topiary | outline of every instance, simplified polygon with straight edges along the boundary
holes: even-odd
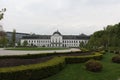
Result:
[[[120,55],[115,55],[117,56],[112,57],[112,62],[116,63],[120,63]]]
[[[100,61],[95,60],[91,59],[93,60],[90,60],[85,63],[86,69],[93,72],[97,72],[101,71],[103,67]]]

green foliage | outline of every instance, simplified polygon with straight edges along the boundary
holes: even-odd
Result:
[[[68,64],[65,69],[60,72],[57,74],[46,79],[43,80],[119,80],[120,78],[120,64],[113,63],[111,62],[111,58],[117,54],[115,54],[107,53],[103,55],[103,59],[101,60],[100,60],[103,66],[103,68],[101,72],[95,73],[97,72],[93,72],[86,70],[85,69],[85,63],[75,64]]]
[[[8,41],[6,37],[4,35],[0,40],[0,45],[1,47],[5,47],[6,46]]]
[[[21,45],[20,40],[17,44],[19,48]]]
[[[85,43],[83,42],[84,41],[80,42],[80,48],[81,48],[85,47]]]
[[[5,8],[1,10],[0,13],[0,20],[3,19],[4,13],[6,10],[6,8]]]
[[[36,80],[40,79],[39,80],[52,75],[57,73],[58,72],[62,69],[64,68],[65,64],[64,58],[60,57],[56,57],[51,60],[44,63],[29,65],[26,66],[22,65],[24,66],[19,66],[7,68],[0,68],[0,80],[22,80],[20,79],[29,80]]]
[[[25,47],[21,46],[23,47],[10,48],[6,48],[6,50],[60,50],[69,49],[67,48],[58,48],[46,47],[39,47],[31,46]]]
[[[98,53],[104,54],[107,52],[103,51],[105,50],[101,51]]]
[[[90,48],[96,49],[100,47],[103,47],[104,49],[110,47],[120,47],[120,43],[119,45],[120,39],[120,23],[113,25],[109,25],[103,30],[95,32],[91,37],[87,45],[91,47]]]
[[[13,29],[12,38],[12,46],[15,47],[16,37],[16,31],[17,30]]]
[[[82,63],[87,61],[91,59],[95,59],[98,60],[102,59],[102,57],[103,55],[99,53],[96,53],[92,55],[82,56],[70,56],[65,58],[66,62],[67,63],[71,64],[72,63]]]
[[[0,14],[0,20],[3,19],[3,15],[5,14],[1,13]]]
[[[75,57],[77,56],[70,57],[68,56],[60,57],[56,57],[46,62],[37,64],[27,65],[25,67],[25,65],[13,67],[4,68],[0,68],[0,80],[22,80],[20,79],[29,80],[40,80],[44,78],[48,77],[54,74],[55,74],[60,71],[65,67],[66,63],[68,63],[68,62],[67,58],[71,58],[70,62],[71,60],[72,62],[72,58],[74,58],[73,61],[75,58],[78,59],[79,57],[79,61],[81,58],[83,61],[83,57],[86,61],[86,58],[89,59],[93,58],[98,59],[98,57],[101,57],[102,55],[97,53],[97,54],[94,55],[82,56]],[[30,58],[30,55],[26,55],[29,56]],[[56,54],[58,53],[53,53]]]
[[[79,49],[83,52],[89,52],[89,50],[85,48],[81,48]]]
[[[112,57],[112,61],[115,63],[120,63],[120,55],[115,55],[117,56]]]
[[[94,72],[98,72],[102,70],[103,67],[100,61],[94,60],[93,59],[88,61],[87,61],[85,65],[87,70]]]
[[[25,40],[23,43],[23,45],[25,48],[28,44],[29,43]]]

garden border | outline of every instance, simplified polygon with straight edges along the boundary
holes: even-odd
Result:
[[[23,79],[28,80],[37,80],[45,78],[55,74],[62,70],[65,66],[66,64],[71,63],[81,63],[86,61],[90,59],[95,59],[99,60],[102,59],[102,55],[104,54],[96,53],[94,55],[78,56],[67,56],[59,57],[55,57],[52,59],[46,62],[37,64],[25,65],[13,67],[5,68],[0,68],[0,80],[19,80]]]

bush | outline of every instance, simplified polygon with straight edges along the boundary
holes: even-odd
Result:
[[[91,59],[95,59],[98,60],[102,59],[103,54],[101,54],[97,52],[98,53],[96,53],[93,55],[80,56],[69,56],[65,58],[66,63],[70,64],[73,63],[82,63],[87,61]]]
[[[81,52],[89,52],[89,50],[85,48],[80,48]]]
[[[120,63],[120,55],[119,55],[112,57],[112,61],[115,63]]]
[[[53,58],[54,59],[48,61],[44,63],[35,64],[23,66],[25,65],[22,66],[19,66],[7,68],[0,68],[0,80],[22,80],[20,79],[29,80],[40,80],[42,79],[50,76],[57,73],[64,68],[65,64],[65,61],[63,57],[57,57]]]
[[[46,62],[42,63],[27,65],[18,66],[14,67],[2,68],[0,68],[0,80],[22,80],[20,79],[29,80],[40,80],[44,78],[48,77],[57,73],[64,68],[67,63],[78,63],[87,61],[91,59],[100,59],[102,58],[102,54],[98,53],[93,54],[95,55],[78,56],[68,56],[60,57],[56,57]],[[31,55],[28,54],[28,57],[27,55],[23,56],[12,56],[9,58],[13,57],[18,58],[37,58],[37,56],[41,57],[42,56],[49,56],[52,54],[33,55],[35,56]],[[56,55],[56,52],[55,54],[53,53],[52,55]],[[6,58],[5,56],[1,58]]]
[[[99,52],[102,54],[105,54],[106,52],[104,50]]]
[[[119,54],[119,51],[116,51],[113,53],[118,54]]]
[[[87,61],[85,65],[87,70],[94,72],[98,72],[102,70],[103,67],[100,61],[94,60],[91,60]]]

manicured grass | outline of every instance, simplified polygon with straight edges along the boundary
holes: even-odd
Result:
[[[87,71],[85,68],[84,63],[80,64],[68,64],[66,68],[59,73],[46,79],[43,80],[120,80],[120,64],[112,63],[111,58],[116,54],[108,53],[106,54],[105,54],[102,60],[103,68],[104,69],[100,72],[95,73],[93,72]]]
[[[6,48],[6,50],[39,50],[37,51],[42,50],[60,50],[69,49],[67,48],[56,48],[44,47],[21,47],[19,48]]]

